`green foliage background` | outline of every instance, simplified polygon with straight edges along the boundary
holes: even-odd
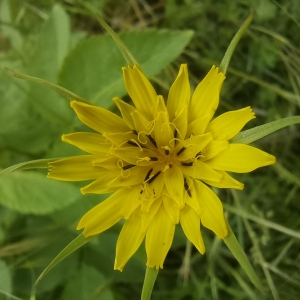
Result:
[[[251,105],[258,116],[247,128],[299,114],[300,98],[300,21],[299,16],[300,4],[298,0],[275,1],[267,0],[234,0],[218,1],[174,0],[130,1],[94,0],[88,2],[94,4],[132,52],[161,94],[166,95],[181,63],[188,63],[192,87],[196,86],[213,64],[219,64],[231,39],[251,10],[255,11],[254,21],[240,43],[232,59],[222,91],[221,104],[217,113]],[[98,105],[115,110],[111,98],[115,96],[126,98],[121,69],[125,62],[110,37],[105,34],[99,24],[79,2],[74,0],[57,1],[53,0],[0,0],[0,168],[4,169],[14,164],[36,159],[69,156],[81,152],[60,141],[61,134],[83,130],[83,126],[76,118],[67,101],[46,87],[16,79],[7,73],[4,66],[28,75],[39,77],[59,84]],[[300,292],[300,203],[300,160],[299,126],[291,126],[259,141],[255,145],[277,156],[278,164],[238,177],[246,184],[243,191],[217,191],[224,204],[228,220],[265,286],[265,293],[255,290],[224,244],[208,231],[203,231],[208,253],[202,256],[192,248],[190,264],[187,269],[183,268],[186,241],[181,231],[177,230],[172,248],[158,277],[152,299],[298,299]],[[0,299],[44,299],[79,300],[102,299],[106,300],[139,299],[145,270],[145,252],[142,246],[121,273],[113,270],[115,245],[121,224],[95,238],[56,267],[35,287],[35,280],[60,250],[79,234],[75,230],[77,222],[86,211],[105,197],[97,195],[82,196],[79,191],[81,185],[47,180],[45,170],[30,170],[0,175]]]

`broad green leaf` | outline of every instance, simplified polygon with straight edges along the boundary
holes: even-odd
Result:
[[[24,172],[14,172],[8,173],[0,178],[0,203],[7,207],[22,213],[42,214],[46,214],[62,208],[77,200],[80,196],[79,189],[72,184],[48,179],[44,174],[39,173],[32,171],[28,171]]]
[[[228,224],[228,229],[229,233],[228,235],[224,240],[225,243],[233,255],[239,263],[251,281],[259,290],[263,290],[262,285],[260,281],[250,263],[244,251],[237,240],[232,230]]]
[[[54,84],[57,80],[58,74],[63,61],[70,48],[70,21],[68,16],[61,5],[54,5],[48,20],[43,25],[36,43],[35,48],[29,60],[27,74],[49,81]],[[30,88],[28,92],[28,101],[34,104],[35,109],[44,117],[53,123],[64,124],[70,120],[72,116],[72,113],[68,103],[64,101],[59,101],[57,94],[45,87],[30,83]]]
[[[75,251],[84,245],[90,240],[94,238],[94,235],[93,237],[85,238],[83,234],[83,233],[79,235],[66,246],[52,261],[41,274],[36,281],[37,285],[41,280],[49,271],[66,258],[70,255]]]
[[[39,168],[48,168],[48,163],[59,159],[55,158],[51,158],[49,159],[41,159],[30,161],[25,162],[14,165],[7,168],[1,171],[0,172],[0,176],[14,171]]]
[[[300,124],[300,116],[295,116],[293,117],[289,117],[278,120],[259,126],[255,127],[251,129],[240,132],[237,136],[235,136],[232,140],[233,143],[238,143],[249,144],[266,136],[278,130],[288,126],[296,124]]]
[[[10,299],[9,296],[9,295],[12,291],[12,280],[9,268],[8,267],[4,261],[0,260],[0,299],[4,299],[4,295],[5,295],[9,298],[6,299]]]
[[[77,271],[71,279],[66,285],[64,289],[60,298],[62,300],[83,300],[98,299],[113,300],[114,298],[112,293],[108,287],[108,281],[103,274],[99,272],[96,268],[85,264],[82,264],[81,268]]]
[[[106,35],[103,36],[90,38],[79,43],[71,53],[67,56],[61,72],[59,84],[72,91],[91,102],[108,108],[112,103],[111,99],[116,96],[120,97],[126,94],[125,87],[123,81],[121,68],[126,64],[119,50],[110,36]],[[150,30],[124,32],[119,35],[121,39],[139,63],[146,74],[151,77],[157,74],[180,54],[191,39],[193,35],[192,31],[176,31],[149,29]]]

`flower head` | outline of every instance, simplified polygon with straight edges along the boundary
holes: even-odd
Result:
[[[109,197],[86,213],[79,222],[77,229],[83,229],[86,237],[101,233],[122,219],[126,219],[119,236],[116,249],[115,269],[121,270],[145,239],[148,267],[162,268],[166,256],[171,246],[176,224],[180,224],[186,236],[203,255],[205,248],[200,229],[201,224],[212,231],[221,239],[225,238],[228,232],[221,202],[215,193],[208,187],[244,189],[242,184],[226,172],[247,173],[257,168],[275,163],[275,157],[249,145],[229,143],[231,139],[240,132],[246,123],[255,117],[250,107],[228,112],[212,119],[219,103],[219,94],[225,75],[213,66],[191,96],[188,75],[187,65],[181,65],[178,75],[170,89],[166,103],[161,95],[157,95],[151,83],[137,66],[123,68],[124,83],[133,105],[127,103],[118,98],[113,99],[120,112],[121,117],[103,108],[76,101],[71,101],[71,106],[75,111],[80,120],[96,132],[80,132],[63,135],[62,140],[75,146],[90,154],[61,159],[50,164],[49,178],[70,181],[94,180],[89,184],[82,188],[80,192],[99,194],[112,193]]]

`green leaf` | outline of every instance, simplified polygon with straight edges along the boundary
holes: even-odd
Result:
[[[94,267],[83,264],[81,268],[73,275],[75,275],[66,285],[62,294],[60,298],[62,300],[83,300],[98,299],[113,300],[114,298],[112,293],[108,287],[108,283],[107,280],[102,273],[101,273]]]
[[[90,240],[95,237],[85,238],[83,234],[83,233],[79,235],[66,246],[52,261],[45,269],[41,274],[36,281],[37,285],[41,280],[49,271],[66,258],[78,249],[84,245]]]
[[[10,271],[8,267],[4,261],[0,260],[0,299],[2,299],[1,293],[2,294],[4,294],[8,296],[8,294],[12,292],[12,283]],[[9,299],[9,298],[10,297],[6,298]]]
[[[46,22],[43,25],[31,56],[28,63],[28,74],[51,82],[52,83],[56,83],[62,63],[70,48],[70,21],[68,16],[61,5],[54,5],[50,15]],[[72,113],[68,103],[57,99],[57,94],[50,91],[45,87],[30,83],[30,87],[28,93],[28,101],[34,104],[35,109],[45,118],[52,122],[50,123],[66,124],[72,117]],[[32,77],[32,80],[38,81],[39,79]],[[57,87],[53,86],[54,89],[61,90]]]
[[[0,176],[10,172],[24,170],[28,169],[43,168],[48,168],[48,163],[59,159],[57,158],[51,158],[49,159],[41,159],[29,161],[17,164],[9,167],[1,171],[0,172]]]
[[[249,144],[266,136],[278,130],[288,126],[296,124],[300,124],[300,116],[295,116],[293,117],[289,117],[278,120],[259,126],[255,127],[251,129],[240,132],[237,136],[235,136],[232,140],[233,143],[238,143]]]
[[[106,35],[103,36],[90,38],[79,43],[71,53],[67,56],[61,72],[59,84],[81,96],[91,102],[108,108],[112,103],[111,99],[116,96],[121,97],[126,94],[125,87],[123,81],[121,68],[126,64],[119,50],[110,36]],[[121,39],[138,61],[147,76],[153,76],[157,74],[180,54],[191,39],[193,35],[192,31],[176,31],[149,29],[150,30],[124,32],[119,35]]]
[[[237,240],[232,230],[228,224],[228,229],[229,233],[228,235],[224,240],[225,243],[233,255],[239,263],[249,278],[252,283],[260,290],[264,290],[261,283],[250,263],[244,251]]]
[[[44,174],[39,173],[32,171],[27,171],[25,172],[14,172],[8,173],[0,178],[0,203],[9,208],[22,213],[46,214],[62,208],[77,200],[81,196],[78,188],[72,184],[48,179]]]

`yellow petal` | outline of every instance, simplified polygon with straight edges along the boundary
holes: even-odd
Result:
[[[191,100],[189,112],[189,118],[190,122],[200,117],[207,115],[207,114],[211,117],[213,116],[218,106],[219,102],[219,96],[221,87],[224,80],[225,76],[219,69],[213,66],[204,79],[200,82],[196,88]]]
[[[99,177],[104,174],[106,170],[102,168],[93,166],[93,161],[99,157],[92,155],[80,155],[82,156],[77,156],[65,158],[49,163],[49,169],[48,178],[50,178],[65,181],[79,181],[95,179]]]
[[[172,243],[175,230],[175,225],[170,218],[165,209],[163,205],[161,205],[157,213],[154,218],[155,221],[153,221],[148,230],[146,236],[147,266],[151,268],[157,268],[155,269],[163,268],[163,264],[166,256],[170,248]]]
[[[101,155],[105,156],[108,155],[109,151],[111,147],[111,144],[106,142],[106,139],[101,135],[96,133],[84,132],[78,132],[76,133],[66,134],[62,135],[62,141],[66,142],[73,145],[86,152],[93,154]]]
[[[114,149],[113,154],[123,160],[129,164],[132,164],[142,166],[150,166],[154,163],[153,162],[157,161],[157,153],[151,149],[135,147],[125,147],[121,148],[118,148]]]
[[[231,188],[241,190],[244,188],[244,184],[240,182],[232,177],[226,172],[222,171],[218,171],[218,173],[222,175],[222,179],[219,182],[207,180],[203,180],[204,182],[214,187],[221,188]]]
[[[195,181],[195,186],[197,193],[197,195],[203,209],[201,216],[201,223],[207,228],[213,231],[218,237],[222,239],[226,237],[228,233],[227,227],[223,211],[223,207],[221,201],[213,191],[200,181]]]
[[[218,182],[222,180],[222,175],[221,175],[217,172],[210,166],[205,163],[207,162],[203,162],[199,160],[195,160],[192,166],[187,166],[181,165],[180,168],[183,174],[189,176],[194,179],[209,180]]]
[[[184,205],[184,200],[183,196],[184,190],[184,180],[183,175],[180,169],[177,165],[174,165],[174,166],[168,169],[164,172],[163,171],[165,185],[167,190],[168,194],[173,201],[175,201],[179,207],[181,209]]]
[[[197,156],[198,153],[201,152],[212,139],[212,137],[210,133],[209,133],[201,135],[193,136],[185,140],[178,143],[174,151],[179,154],[177,155],[179,160],[182,161],[188,160]],[[183,147],[185,149],[182,151]]]
[[[228,148],[211,159],[205,162],[210,166],[215,169],[233,172],[242,173],[250,172],[260,167],[261,167],[273,164],[276,162],[276,158],[268,153],[251,146],[242,144],[230,144]]]
[[[180,211],[179,207],[173,199],[165,195],[162,196],[163,201],[163,205],[164,205],[166,211],[174,224],[178,224],[179,222],[179,215]]]
[[[152,115],[153,107],[155,107],[157,96],[156,92],[150,82],[140,69],[136,66],[133,66],[133,68],[129,67],[122,68],[124,81],[127,91],[134,104],[138,111],[142,113],[150,120],[152,119]]]
[[[241,130],[250,120],[255,118],[255,114],[249,106],[245,108],[241,109],[224,113],[213,120],[209,124],[206,130],[207,132],[211,132],[215,140],[228,140],[232,138],[241,131]]]
[[[170,88],[167,103],[167,107],[171,121],[178,116],[179,113],[186,107],[188,107],[190,99],[190,87],[188,75],[188,69],[186,64],[181,64],[180,69],[176,79]]]
[[[173,120],[172,122],[174,125],[176,132],[176,134],[174,130],[174,137],[184,140],[186,136],[188,125],[188,108],[186,107],[184,107]]]
[[[134,185],[143,183],[144,180],[146,176],[150,169],[149,167],[145,167],[138,166],[123,170],[122,169],[121,175],[116,178],[112,181],[108,183],[108,186],[113,187],[129,187]]]
[[[185,196],[185,203],[191,207],[199,216],[201,215],[203,210],[202,209],[200,201],[199,201],[197,193],[195,189],[194,182],[190,177],[186,177],[185,180],[186,180],[185,185],[186,192],[184,196]]]
[[[145,236],[146,231],[142,229],[142,220],[138,209],[129,220],[127,220],[123,226],[121,231],[119,235],[116,247],[116,256],[115,260],[114,269],[122,271],[125,265],[131,257],[137,250],[142,242]]]
[[[167,151],[169,151],[166,153],[169,153],[173,151],[174,147],[174,132],[173,134],[174,129],[170,125],[167,112],[159,112],[157,118],[156,117],[155,129],[154,134],[155,132],[155,139],[158,150],[163,154]]]
[[[131,130],[126,124],[122,118],[111,112],[107,110],[100,107],[73,100],[70,104],[75,111],[78,117],[84,124],[98,132],[102,133],[107,132],[127,132]]]
[[[123,215],[124,206],[129,204],[127,203],[128,197],[128,193],[126,189],[120,189],[108,198],[87,212],[81,219],[77,227],[77,231],[84,228],[84,233],[85,237],[94,235],[99,234],[104,231],[111,227],[115,224],[122,219]]]
[[[211,115],[207,114],[205,115],[195,119],[188,124],[187,132],[186,136],[189,137],[192,135],[201,135],[205,133],[207,125],[208,125],[210,120],[211,120]]]
[[[116,172],[109,172],[105,169],[105,173],[97,178],[97,180],[96,180],[82,188],[80,190],[83,195],[88,194],[104,194],[112,192],[116,190],[118,188],[114,187],[108,186],[109,181],[110,182],[118,176],[119,176],[120,171]]]
[[[203,152],[203,158],[200,160],[205,161],[206,161],[212,158],[217,155],[221,152],[228,148],[229,144],[228,141],[221,141],[213,140],[206,146]]]
[[[115,97],[116,98],[113,98],[114,103],[115,103],[122,115],[122,117],[125,122],[130,129],[135,129],[133,120],[131,114],[133,112],[137,109],[119,98]]]
[[[201,254],[205,254],[205,247],[203,239],[201,234],[200,227],[200,217],[191,207],[187,206],[186,206],[183,211],[180,217],[180,223],[183,230],[186,236],[195,246]]]

